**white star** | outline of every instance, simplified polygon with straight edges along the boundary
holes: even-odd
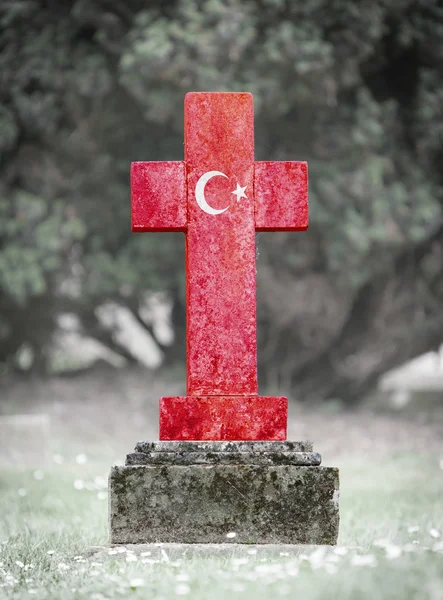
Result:
[[[248,186],[241,187],[238,182],[236,190],[232,191],[231,193],[237,196],[237,202],[239,202],[239,201],[242,197],[247,198],[246,194],[244,193],[247,187]]]

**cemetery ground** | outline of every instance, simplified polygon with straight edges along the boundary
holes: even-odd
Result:
[[[313,439],[315,449],[323,455],[323,464],[339,466],[341,481],[341,520],[339,546],[333,549],[309,548],[294,550],[283,547],[232,546],[222,555],[201,551],[189,554],[162,545],[140,551],[127,546],[119,550],[107,547],[107,477],[111,465],[125,456],[139,439],[157,439],[157,403],[160,395],[180,392],[180,386],[171,382],[172,374],[156,379],[137,371],[106,371],[68,379],[58,378],[42,381],[11,381],[1,385],[1,413],[48,414],[50,425],[47,440],[42,437],[39,450],[28,456],[22,435],[23,459],[20,468],[3,463],[0,469],[0,598],[82,599],[129,598],[167,599],[182,596],[196,599],[301,597],[305,600],[332,598],[411,598],[437,600],[443,598],[443,403],[425,398],[398,411],[386,410],[381,402],[346,411],[336,403],[316,407],[291,404],[288,439]],[[30,423],[29,438],[34,434]]]

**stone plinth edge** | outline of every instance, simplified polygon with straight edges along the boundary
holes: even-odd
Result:
[[[137,442],[135,452],[127,455],[126,465],[157,465],[164,464],[187,465],[200,464],[204,465],[219,464],[291,465],[308,466],[317,466],[321,464],[321,455],[312,451],[312,442],[267,441],[161,441],[159,442]]]
[[[228,464],[283,465],[318,466],[321,464],[321,455],[315,452],[264,452],[260,453],[234,452],[184,452],[180,453],[172,452],[135,452],[127,455],[126,460],[126,465],[159,465],[163,464],[180,465],[200,465]]]
[[[310,441],[207,441],[180,441],[138,441],[135,447],[135,452],[237,452],[313,452],[313,443]]]

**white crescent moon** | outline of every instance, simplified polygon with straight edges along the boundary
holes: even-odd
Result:
[[[202,175],[199,179],[196,185],[195,192],[196,199],[198,204],[203,211],[209,214],[214,215],[220,214],[226,211],[229,207],[229,206],[223,209],[216,209],[210,206],[207,202],[204,195],[206,183],[213,177],[218,176],[222,176],[228,178],[224,173],[217,171],[209,171]]]

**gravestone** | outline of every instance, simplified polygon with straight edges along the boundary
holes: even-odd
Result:
[[[0,468],[11,467],[17,468],[44,467],[48,465],[50,456],[49,447],[50,419],[48,414],[16,414],[14,415],[0,415]]]
[[[338,469],[320,467],[321,458],[309,442],[286,441],[287,398],[257,395],[255,231],[303,231],[308,227],[307,166],[305,162],[254,162],[253,99],[249,93],[188,93],[185,98],[185,160],[173,162],[135,162],[131,167],[132,231],[174,231],[186,233],[187,340],[187,396],[162,398],[160,402],[160,442],[139,442],[122,467],[113,467],[110,477],[110,542],[117,543],[178,542],[187,543],[255,543],[336,544],[339,520],[338,500],[339,492]]]

